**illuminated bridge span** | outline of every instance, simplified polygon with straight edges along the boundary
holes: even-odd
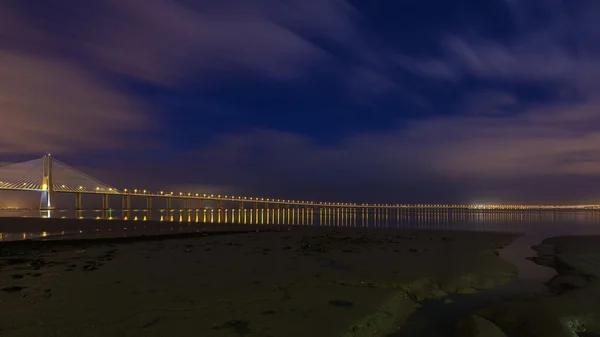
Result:
[[[122,196],[122,201],[121,205],[123,210],[131,209],[131,197],[137,197],[146,198],[146,209],[153,209],[153,199],[165,199],[165,209],[173,209],[172,204],[173,199],[183,200],[184,209],[198,208],[204,210],[206,201],[212,201],[217,203],[217,208],[222,209],[225,202],[238,204],[239,208],[245,208],[246,203],[255,208],[261,207],[278,207],[350,208],[375,209],[465,209],[498,210],[544,210],[577,209],[600,209],[600,205],[468,205],[446,204],[377,204],[288,200],[258,197],[251,197],[177,192],[151,191],[140,189],[118,189],[93,178],[86,174],[55,159],[49,154],[41,158],[25,162],[0,167],[0,190],[25,191],[32,191],[41,193],[40,210],[49,210],[54,209],[54,193],[69,193],[75,195],[76,205],[76,210],[83,210],[83,195],[99,195],[102,199],[102,206],[104,210],[110,209],[110,196]],[[190,201],[199,201],[199,207],[190,207]]]

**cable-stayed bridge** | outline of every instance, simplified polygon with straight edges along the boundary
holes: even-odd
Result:
[[[259,197],[251,197],[205,194],[186,192],[153,192],[141,189],[119,189],[98,180],[74,168],[55,159],[49,154],[41,158],[0,167],[0,190],[19,191],[30,191],[40,193],[40,210],[50,210],[55,208],[53,196],[57,193],[67,193],[75,195],[75,207],[78,211],[84,209],[83,200],[83,195],[99,195],[102,199],[102,206],[104,210],[110,209],[109,201],[111,196],[122,196],[121,206],[123,210],[131,209],[131,197],[140,197],[146,199],[146,209],[153,209],[153,199],[159,198],[165,199],[165,209],[172,209],[172,199],[183,199],[184,209],[191,209],[189,202],[195,200],[199,201],[199,206],[194,208],[204,209],[206,201],[212,201],[217,203],[217,208],[222,209],[224,203],[236,203],[239,208],[245,208],[246,203],[255,208],[261,207],[298,207],[331,208],[400,209],[404,208],[417,209],[484,209],[497,210],[570,209],[600,209],[600,205],[476,205],[454,204],[378,204],[289,200]]]

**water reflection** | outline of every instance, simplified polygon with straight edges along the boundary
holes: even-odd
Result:
[[[149,210],[54,210],[50,211],[20,210],[0,211],[0,217],[35,217],[59,219],[71,218],[86,219],[130,220],[134,223],[152,222],[177,224],[183,230],[187,230],[181,225],[200,224],[225,224],[327,226],[374,228],[396,228],[517,232],[543,232],[563,234],[577,234],[600,233],[600,211],[590,210],[567,211],[521,210],[504,211],[498,210],[474,210],[460,209],[454,210],[432,209],[377,209],[343,208],[236,208],[232,209]],[[14,229],[0,228],[0,240],[30,239],[43,238],[65,232],[59,229],[17,234]],[[81,232],[91,230],[88,223],[82,222]],[[161,232],[167,227],[160,227]]]

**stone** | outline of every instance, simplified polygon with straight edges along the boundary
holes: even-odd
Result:
[[[337,307],[351,307],[355,304],[354,303],[349,301],[343,300],[333,300],[329,301],[329,305],[330,304]]]
[[[27,287],[17,286],[9,286],[1,289],[0,290],[7,292],[18,292],[26,288]]]
[[[456,329],[456,336],[465,337],[507,337],[507,335],[496,325],[490,321],[484,318],[477,315],[472,315],[458,322]]]
[[[563,292],[572,290],[586,286],[589,282],[588,278],[584,276],[580,275],[570,274],[559,274],[550,280],[547,284],[550,288],[554,289],[560,292]]]

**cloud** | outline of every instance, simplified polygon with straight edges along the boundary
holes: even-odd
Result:
[[[492,91],[476,91],[474,92],[469,92],[464,95],[462,108],[460,106],[461,112],[466,114],[483,115],[501,115],[510,113],[522,107],[517,97],[506,92]]]
[[[304,71],[331,56],[311,41],[316,38],[344,44],[350,42],[355,28],[354,18],[356,14],[346,1],[340,0],[311,1],[289,0],[275,2],[262,0],[249,1],[237,0],[210,1],[138,0],[126,1],[111,0],[100,3],[71,4],[58,9],[61,15],[75,16],[74,20],[57,22],[53,16],[39,24],[51,27],[68,26],[62,29],[70,34],[61,37],[73,43],[79,43],[92,61],[116,73],[161,85],[174,85],[193,80],[199,74],[209,77],[216,72],[247,71],[257,75],[278,80],[287,80],[301,77]],[[213,77],[203,81],[215,81]]]
[[[133,128],[143,127],[146,123],[140,112],[142,107],[125,96],[113,90],[62,60],[41,57],[15,52],[9,53],[0,51],[0,109],[1,113],[0,132],[0,152],[20,153],[69,152],[73,149],[92,149],[120,146],[122,133]]]
[[[463,115],[431,118],[410,123],[386,132],[365,133],[349,136],[334,144],[324,145],[309,137],[298,134],[260,129],[243,133],[222,135],[206,146],[190,154],[188,159],[198,158],[211,163],[211,167],[200,166],[187,169],[202,173],[211,182],[236,186],[239,193],[260,193],[265,196],[308,197],[317,194],[323,199],[362,200],[377,200],[393,202],[415,202],[435,199],[440,202],[469,202],[469,198],[498,195],[505,202],[519,201],[532,202],[556,199],[569,203],[567,196],[580,196],[578,192],[589,194],[589,189],[573,189],[574,184],[600,177],[600,114],[597,114],[600,104],[571,104],[562,106],[533,108],[518,114],[503,115],[478,113]],[[498,94],[501,103],[510,96]],[[551,185],[561,189],[551,190]]]
[[[95,149],[112,149],[119,145],[120,136],[146,130],[157,122],[151,104],[128,90],[126,84],[137,83],[176,90],[191,82],[219,85],[231,75],[247,74],[276,81],[295,81],[320,68],[324,69],[336,59],[320,45],[326,43],[348,49],[358,49],[361,45],[357,23],[360,14],[345,0],[301,1],[235,0],[209,1],[146,0],[87,2],[57,1],[51,4],[42,1],[28,2],[9,0],[0,4],[0,50],[3,99],[0,103],[4,122],[0,127],[0,151],[16,153],[50,151],[74,152]],[[358,73],[359,78],[367,78],[382,91],[389,81],[370,69]]]
[[[582,90],[593,84],[597,85],[600,66],[598,59],[600,55],[596,42],[600,35],[600,27],[594,14],[600,14],[600,6],[597,2],[583,1],[571,5],[560,0],[554,1],[533,1],[529,2],[505,0],[515,19],[511,34],[506,34],[497,38],[490,38],[477,33],[464,35],[450,34],[443,36],[440,41],[441,53],[423,58],[416,58],[409,55],[399,55],[396,59],[396,64],[408,71],[426,78],[446,81],[457,82],[470,78],[515,82],[537,83],[550,82],[576,86]]]

